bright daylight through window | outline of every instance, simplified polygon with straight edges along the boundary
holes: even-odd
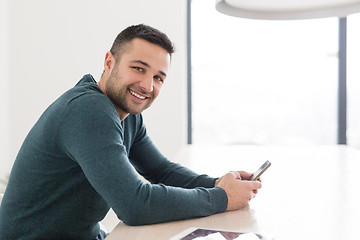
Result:
[[[192,76],[192,135],[194,144],[210,143],[223,144],[337,144],[337,97],[338,75],[338,18],[282,21],[272,21],[241,19],[224,15],[216,11],[213,1],[203,0],[192,0],[191,32]]]
[[[348,83],[348,132],[347,130],[348,138],[348,144],[355,147],[360,148],[360,88],[360,70],[359,66],[360,60],[360,33],[359,29],[360,23],[360,12],[359,14],[355,14],[348,17],[348,36],[347,47],[348,59],[347,63],[348,67],[347,75]]]

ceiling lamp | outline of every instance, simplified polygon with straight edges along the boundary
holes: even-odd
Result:
[[[227,15],[243,18],[270,20],[285,20],[306,19],[332,17],[344,17],[353,13],[360,12],[360,0],[216,0],[216,9],[220,12]]]

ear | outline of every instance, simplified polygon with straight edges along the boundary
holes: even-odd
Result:
[[[110,73],[112,70],[115,64],[115,59],[112,53],[110,51],[106,53],[104,64],[104,72],[106,73]]]

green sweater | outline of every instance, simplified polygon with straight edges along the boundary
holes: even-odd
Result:
[[[112,103],[99,88],[91,75],[85,75],[76,86],[65,93],[52,104],[42,115],[26,137],[15,161],[1,207],[0,216],[0,239],[94,239],[99,233],[99,223],[111,207],[121,221],[129,225],[149,224],[205,216],[225,211],[227,206],[227,197],[224,190],[214,186],[215,179],[204,175],[199,175],[186,168],[167,160],[155,147],[148,136],[141,115],[129,115],[125,120],[121,121]],[[145,184],[137,175],[136,171],[150,182]]]

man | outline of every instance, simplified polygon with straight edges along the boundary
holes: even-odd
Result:
[[[231,172],[219,179],[197,174],[188,169],[167,160],[155,147],[147,135],[141,113],[145,109],[155,100],[167,76],[173,46],[167,36],[154,28],[144,25],[135,25],[127,28],[118,35],[111,49],[105,56],[104,71],[99,82],[95,81],[91,75],[86,75],[72,88],[55,101],[42,115],[26,137],[15,161],[1,207],[0,220],[0,239],[98,239],[104,237],[97,223],[102,220],[111,206],[120,220],[130,225],[149,224],[204,216],[244,207],[261,186],[260,182],[244,181],[252,175],[245,172]],[[145,184],[138,176],[136,171],[150,182]]]

